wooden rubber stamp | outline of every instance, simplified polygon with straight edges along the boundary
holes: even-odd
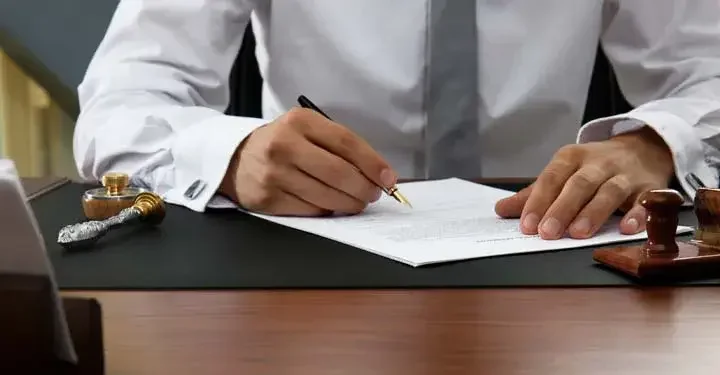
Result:
[[[82,201],[83,211],[87,219],[94,220],[103,220],[119,214],[122,210],[130,207],[133,205],[138,194],[146,191],[145,189],[129,186],[129,175],[122,173],[111,172],[103,176],[102,181],[103,187],[88,190],[83,194]]]
[[[679,241],[676,237],[679,212],[684,199],[677,191],[670,189],[648,191],[642,196],[640,202],[647,210],[646,227],[648,238],[644,244],[637,245],[596,249],[593,253],[593,260],[610,268],[638,279],[688,279],[710,277],[720,277],[720,189],[699,188],[694,201],[694,212],[699,223],[690,241]]]

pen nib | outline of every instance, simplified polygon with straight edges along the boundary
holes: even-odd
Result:
[[[392,187],[394,188],[390,189],[389,194],[402,204],[410,208],[414,207],[410,204],[410,203],[408,199],[399,192],[396,187]]]

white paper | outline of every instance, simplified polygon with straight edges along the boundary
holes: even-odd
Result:
[[[14,163],[6,159],[0,159],[0,272],[33,275],[44,275],[48,277],[52,285],[55,320],[55,351],[58,358],[73,363],[77,361],[76,353],[74,349],[52,269],[46,251],[42,235],[39,230],[33,213],[26,201],[26,196],[18,177]]]
[[[408,208],[386,196],[370,206],[362,213],[354,216],[309,218],[303,217],[285,217],[251,214],[273,222],[321,236],[417,267],[428,264],[511,254],[567,249],[646,239],[648,234],[623,235],[618,231],[619,218],[612,219],[591,239],[573,239],[545,240],[536,235],[525,235],[520,232],[518,219],[501,219],[494,212],[495,203],[502,198],[510,196],[512,192],[478,184],[460,179],[450,179],[405,183],[398,186],[414,207]],[[691,227],[678,227],[678,234],[692,231]]]

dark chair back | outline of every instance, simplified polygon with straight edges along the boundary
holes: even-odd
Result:
[[[252,25],[249,23],[246,29],[241,47],[230,74],[230,100],[226,113],[238,116],[255,117],[259,118],[262,117],[262,107],[261,94],[263,81],[261,77],[255,53],[256,41],[252,29]]]
[[[609,62],[602,48],[598,47],[597,53],[587,97],[583,123],[599,118],[624,113],[631,110],[632,106],[627,102],[620,89],[612,67]]]

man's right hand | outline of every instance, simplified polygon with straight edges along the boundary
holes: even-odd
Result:
[[[361,212],[370,203],[378,200],[382,192],[378,186],[391,187],[396,183],[397,176],[389,165],[368,143],[345,127],[327,119],[315,111],[299,108],[294,108],[276,120],[257,129],[243,141],[234,156],[219,190],[248,210],[265,214],[291,216],[318,216],[333,213],[353,214]]]

